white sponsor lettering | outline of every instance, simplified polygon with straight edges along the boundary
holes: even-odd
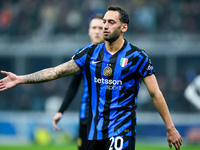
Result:
[[[120,80],[114,80],[110,79],[98,78],[94,77],[94,82],[97,83],[102,84],[106,84],[106,86],[107,84],[106,89],[111,90],[121,90],[122,81]]]
[[[100,78],[102,79],[94,77],[94,82],[97,83],[108,84],[112,85],[110,84],[117,85],[122,85],[122,81],[120,80],[116,80],[108,79]]]

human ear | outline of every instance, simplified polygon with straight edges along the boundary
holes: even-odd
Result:
[[[124,23],[123,23],[121,27],[121,31],[124,32],[126,32],[128,28],[128,25]]]

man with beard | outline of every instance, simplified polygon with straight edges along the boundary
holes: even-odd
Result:
[[[90,104],[89,110],[88,133],[88,141],[87,150],[109,150],[113,149],[122,150],[135,150],[136,126],[136,118],[137,96],[141,81],[144,82],[155,106],[163,120],[165,124],[167,133],[167,139],[170,149],[173,143],[176,150],[179,150],[182,144],[182,139],[179,133],[176,129],[171,118],[166,102],[160,90],[154,73],[154,69],[148,55],[142,50],[128,42],[123,38],[123,34],[127,31],[129,22],[129,14],[121,8],[117,6],[109,6],[107,11],[104,16],[103,20],[104,24],[104,37],[105,43],[94,45],[82,51],[74,56],[70,61],[55,67],[42,70],[31,74],[19,76],[9,72],[2,71],[0,72],[8,76],[0,80],[0,91],[6,90],[19,84],[38,83],[50,81],[69,75],[75,74],[78,72],[83,71],[87,79]]]

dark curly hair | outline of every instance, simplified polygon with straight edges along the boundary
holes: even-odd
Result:
[[[107,9],[108,11],[112,10],[110,11],[115,11],[119,12],[120,16],[120,18],[119,18],[122,23],[130,24],[129,23],[129,16],[127,12],[125,10],[118,6],[112,5],[110,7],[109,5]]]

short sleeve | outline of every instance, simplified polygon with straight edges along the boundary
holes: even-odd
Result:
[[[141,51],[140,54],[140,58],[142,58],[139,66],[141,67],[138,68],[138,72],[142,78],[143,78],[150,75],[155,74],[155,71],[153,65],[152,66],[151,60],[147,55],[145,51]]]
[[[72,58],[78,66],[79,66],[82,70],[85,64],[86,56],[87,56],[88,48],[87,48],[85,49],[84,49],[80,51],[72,57]]]

